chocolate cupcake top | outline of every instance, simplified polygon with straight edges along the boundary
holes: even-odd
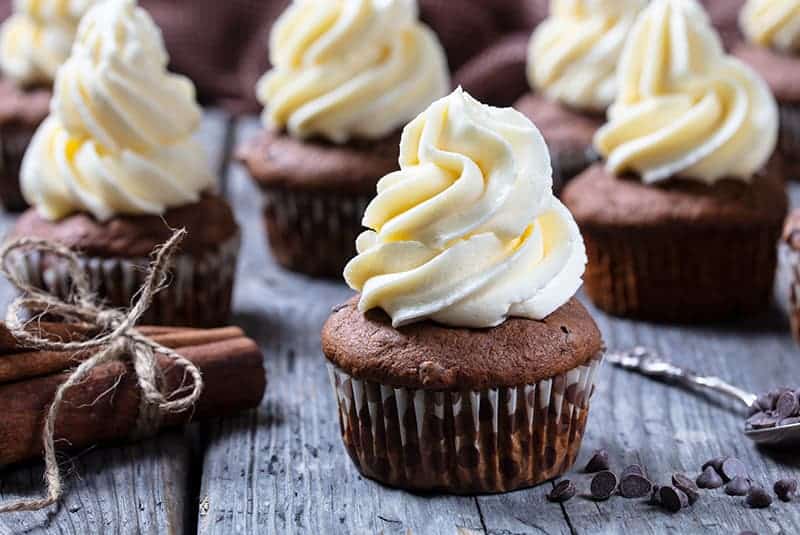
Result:
[[[98,4],[88,12],[81,22],[71,56],[58,72],[50,115],[39,128],[25,156],[21,171],[21,184],[25,198],[44,218],[56,220],[74,212],[88,212],[101,221],[120,214],[163,214],[167,208],[196,202],[203,191],[213,188],[215,182],[202,147],[192,137],[199,126],[201,111],[195,99],[195,86],[186,78],[166,71],[168,59],[161,34],[148,14],[132,0],[109,0]]]
[[[412,0],[295,0],[273,26],[270,38],[270,60],[273,66],[257,84],[257,96],[264,105],[263,121],[268,128],[285,129],[296,138],[320,136],[342,144],[352,137],[375,139],[391,134],[436,99],[446,94],[450,86],[449,73],[443,49],[434,33],[417,20],[416,2]]]
[[[53,81],[57,70],[68,58],[80,19],[96,0],[15,0],[15,13],[4,22],[0,31],[0,68],[4,76],[11,79],[20,86],[40,85],[49,86]]]
[[[492,108],[476,101],[460,89],[437,101],[404,128],[400,144],[400,170],[386,176],[378,183],[378,196],[368,205],[363,224],[370,229],[357,238],[358,255],[345,268],[345,278],[349,285],[362,293],[359,306],[362,312],[379,307],[389,314],[395,327],[426,319],[458,327],[489,327],[498,325],[511,316],[542,319],[568,301],[579,287],[586,260],[583,241],[571,214],[552,194],[552,175],[548,150],[538,130],[526,117],[511,108]]]
[[[550,98],[577,109],[602,112],[611,104],[616,94],[616,67],[626,39],[639,11],[646,5],[647,0],[550,0],[550,16],[536,28],[530,42],[528,54],[528,79],[532,87]]]
[[[738,60],[727,55],[703,8],[694,0],[655,0],[642,12],[627,41],[619,66],[620,93],[609,111],[609,121],[595,136],[596,149],[606,158],[608,169],[614,173],[636,172],[645,183],[654,183],[676,176],[712,183],[724,178],[735,178],[748,182],[767,163],[776,145],[778,125],[777,105],[766,83],[752,70]]]
[[[759,45],[782,52],[792,54],[800,54],[800,0],[748,0],[740,13],[740,27],[748,40]]]

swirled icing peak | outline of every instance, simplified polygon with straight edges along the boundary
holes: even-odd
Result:
[[[595,145],[607,161],[608,168],[616,174],[633,171],[650,184],[678,175],[710,184],[725,177],[748,181],[763,167],[772,154],[776,143],[778,123],[777,105],[767,85],[756,73],[736,59],[725,54],[720,39],[712,28],[705,12],[695,0],[654,0],[639,17],[626,44],[619,68],[619,95],[609,111],[609,122],[596,133]]]
[[[0,68],[5,76],[13,80],[19,85],[48,84],[52,83],[57,70],[68,57],[80,18],[96,0],[14,0],[14,14],[4,22],[0,31]]]
[[[321,136],[338,143],[346,142],[351,137],[374,139],[383,137],[398,129],[433,101],[446,94],[450,86],[448,70],[443,50],[436,36],[418,21],[415,0],[295,0],[274,25],[270,39],[270,57],[273,68],[258,82],[257,95],[264,106],[263,121],[268,127],[288,130],[289,134],[298,138]]]
[[[76,211],[87,211],[102,221],[118,214],[162,214],[167,208],[195,202],[203,191],[212,188],[215,182],[209,168],[204,150],[192,137],[199,125],[201,110],[196,102],[194,86],[187,78],[166,71],[168,59],[160,32],[148,14],[132,0],[107,0],[92,8],[81,22],[71,56],[57,74],[50,115],[36,133],[23,162],[21,180],[24,196],[45,218],[58,219]]]
[[[586,259],[583,241],[571,213],[552,194],[552,173],[548,150],[538,130],[527,118],[511,108],[495,108],[480,104],[460,89],[437,101],[404,128],[400,146],[400,169],[380,179],[377,197],[368,205],[363,222],[368,229],[357,240],[358,255],[345,268],[345,279],[351,287],[361,292],[359,307],[363,311],[378,307],[389,313],[395,326],[427,319],[454,326],[481,328],[498,325],[510,316],[542,319],[568,301],[580,286]]]
[[[612,102],[616,93],[615,71],[628,33],[634,22],[637,14],[646,4],[646,0],[550,0],[550,15],[534,32],[529,46],[527,74],[531,86],[553,99],[578,109],[604,111]]]
[[[753,42],[763,46],[790,53],[800,52],[800,0],[748,0],[740,13],[740,25],[744,34]]]

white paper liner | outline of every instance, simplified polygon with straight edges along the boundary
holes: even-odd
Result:
[[[560,375],[526,386],[462,392],[429,391],[394,387],[357,379],[329,363],[329,373],[338,405],[342,436],[346,449],[363,475],[390,485],[415,490],[435,490],[461,494],[507,491],[537,484],[564,473],[573,465],[579,449],[598,370],[602,361],[602,352],[585,364]]]
[[[141,319],[140,324],[202,327],[217,326],[227,322],[230,315],[232,291],[241,239],[239,233],[217,247],[197,256],[181,254],[175,256],[168,286],[154,297],[152,305]],[[134,258],[104,258],[81,256],[81,266],[89,276],[92,289],[108,305],[122,308],[129,307],[145,280],[147,269],[151,261],[150,257]],[[65,264],[49,255],[34,251],[15,254],[10,258],[10,267],[17,275],[31,284],[63,299],[68,299],[71,285]]]
[[[785,243],[780,243],[777,276],[777,301],[789,318],[793,337],[800,343],[800,253]]]

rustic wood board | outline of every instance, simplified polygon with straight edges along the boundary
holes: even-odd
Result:
[[[129,446],[116,448],[99,448],[81,453],[73,457],[63,456],[62,472],[68,475],[66,494],[62,504],[40,512],[0,515],[0,534],[37,533],[53,533],[83,535],[93,533],[115,533],[180,534],[193,531],[196,518],[195,498],[192,494],[193,482],[200,479],[192,475],[196,468],[192,464],[193,433],[190,428],[186,431],[171,431],[157,438]],[[31,463],[23,466],[3,469],[0,475],[0,499],[5,500],[21,496],[33,496],[42,491],[42,463]],[[207,112],[198,137],[208,149],[211,164],[218,168],[223,160],[228,120],[220,111]],[[0,309],[4,310],[12,295],[11,287],[3,280],[0,284]],[[13,223],[14,217],[4,214],[0,218],[0,233],[4,234]]]

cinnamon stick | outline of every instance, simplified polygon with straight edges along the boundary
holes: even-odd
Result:
[[[86,380],[68,391],[56,425],[57,445],[80,448],[99,443],[130,440],[139,418],[140,392],[131,363],[116,361],[99,366],[90,372]],[[193,411],[164,415],[159,428],[181,425],[194,420],[221,416],[259,406],[266,384],[266,379],[261,351],[253,340],[239,336],[220,341],[178,348],[178,352],[197,365],[202,372],[204,383],[203,393]],[[2,466],[38,456],[42,450],[42,428],[46,411],[59,385],[67,379],[69,373],[57,373],[17,382],[0,385],[0,462]],[[168,392],[179,388],[184,380],[183,370],[166,357],[159,357],[159,367],[163,375],[163,385]]]
[[[11,342],[3,338],[10,335],[4,324],[0,324],[0,365],[0,384],[8,383],[63,371],[74,366],[90,356],[92,352],[25,351],[16,346],[16,351],[12,350]],[[244,333],[239,327],[230,327],[211,329],[200,329],[149,327],[143,327],[138,330],[163,346],[173,349],[196,346],[244,337]],[[64,324],[42,324],[42,329],[52,336],[58,336],[63,339],[83,339],[87,333],[79,331],[75,326],[68,327]]]

